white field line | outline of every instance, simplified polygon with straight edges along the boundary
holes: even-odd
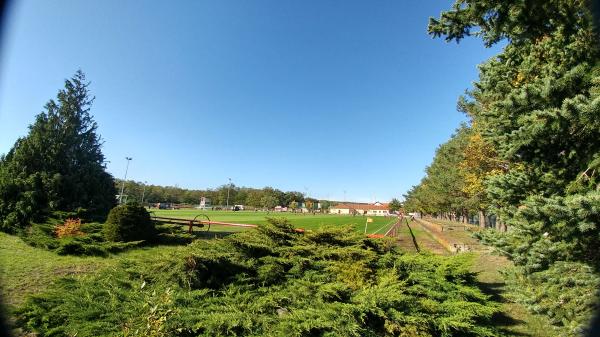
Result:
[[[393,220],[385,224],[380,228],[376,231],[370,234],[376,234],[382,230],[383,229],[390,225],[392,223],[394,223],[395,219],[393,219]],[[384,234],[387,235],[387,234],[388,233]],[[388,231],[389,233],[389,230]]]

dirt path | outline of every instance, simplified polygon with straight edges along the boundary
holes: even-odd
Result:
[[[417,250],[416,245],[420,251],[429,251],[441,255],[447,255],[450,253],[441,245],[426,231],[425,231],[421,225],[414,221],[408,222],[402,221],[398,229],[396,237],[399,245],[403,250],[410,252],[416,252]]]
[[[417,247],[414,241],[409,228],[405,223],[400,223],[398,226],[397,231],[395,236],[399,245],[403,251],[412,252],[417,252]]]

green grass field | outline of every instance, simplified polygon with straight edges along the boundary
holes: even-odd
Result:
[[[211,220],[216,221],[246,224],[252,224],[261,225],[266,223],[268,217],[282,217],[288,219],[294,226],[308,230],[314,230],[327,225],[352,225],[359,232],[364,232],[365,224],[367,217],[361,216],[338,215],[324,214],[303,214],[299,213],[275,212],[233,211],[218,211],[187,209],[175,210],[166,210],[150,209],[153,215],[157,216],[187,219],[191,219],[200,214],[206,214]],[[367,229],[367,234],[385,234],[388,229],[396,222],[397,217],[371,217],[374,221],[368,224]],[[245,228],[224,226],[211,225],[211,231],[236,231],[245,230]]]

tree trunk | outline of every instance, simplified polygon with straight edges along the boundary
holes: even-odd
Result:
[[[483,210],[480,210],[479,213],[479,227],[482,228],[486,228],[486,221],[485,214]]]

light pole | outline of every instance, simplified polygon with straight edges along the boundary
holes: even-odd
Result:
[[[227,178],[229,179],[229,183],[227,191],[227,198],[226,205],[226,209],[229,210],[229,197],[231,185],[231,178]]]
[[[143,193],[142,195],[141,202],[142,206],[143,206],[145,194],[145,192],[147,181],[144,181]]]
[[[125,184],[125,183],[127,176],[128,169],[129,163],[132,159],[131,157],[125,157],[125,158],[127,161],[126,170],[123,182],[122,183],[121,191],[119,197],[119,204],[123,203],[122,202],[122,200]]]

